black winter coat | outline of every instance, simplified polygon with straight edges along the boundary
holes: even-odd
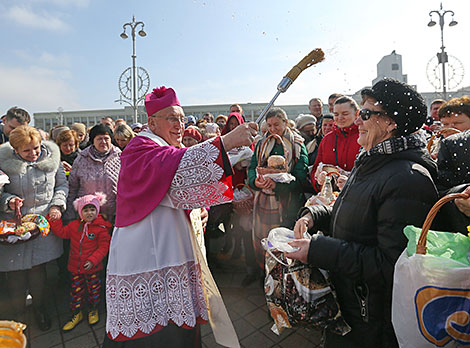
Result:
[[[438,175],[436,183],[440,191],[451,188],[455,186],[467,183],[470,183],[470,130],[468,130],[463,132],[452,135],[446,138],[441,142],[438,157]]]
[[[390,155],[359,156],[351,175],[332,209],[321,206],[310,207],[310,211],[314,218],[314,227],[325,232],[331,236],[318,236],[310,244],[308,259],[310,264],[330,271],[332,281],[335,288],[343,315],[352,328],[351,332],[343,337],[327,334],[327,347],[398,347],[391,322],[391,305],[394,265],[408,242],[402,230],[407,225],[421,226],[427,213],[439,197],[432,179],[436,174],[436,165],[424,149],[410,149]]]

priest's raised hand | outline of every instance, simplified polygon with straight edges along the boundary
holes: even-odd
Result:
[[[249,146],[253,143],[254,139],[257,134],[258,128],[257,124],[253,122],[248,123],[244,123],[238,126],[230,132],[226,134],[221,137],[222,138],[225,150],[228,151],[236,147],[243,146]]]

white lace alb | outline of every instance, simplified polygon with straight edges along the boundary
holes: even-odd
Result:
[[[194,328],[198,317],[208,321],[208,312],[201,281],[201,275],[200,266],[193,261],[184,264],[144,273],[129,275],[108,275],[106,283],[107,317],[107,323],[106,330],[114,340],[119,334],[132,338],[139,330],[145,334],[150,334],[157,325],[166,326],[170,320],[179,326],[186,325]]]
[[[168,192],[169,196],[176,208],[181,209],[192,209],[225,203],[231,200],[223,194],[229,188],[219,181],[222,177],[224,173],[224,169],[216,163],[218,157],[220,152],[218,148],[209,141],[196,145],[187,149],[181,160]]]

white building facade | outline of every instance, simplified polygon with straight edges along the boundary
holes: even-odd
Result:
[[[108,116],[115,120],[121,118],[125,120],[129,125],[133,123],[133,110],[130,106],[119,109],[84,110],[78,111],[46,112],[34,113],[34,117],[35,127],[48,131],[57,125],[63,124],[69,126],[76,122],[84,123],[88,128],[100,122],[101,119]],[[203,105],[183,106],[186,116],[192,115],[199,119],[206,113],[210,112],[216,117],[220,114],[228,116],[231,104],[217,104],[213,105]],[[246,103],[241,105],[244,111],[244,116],[247,121],[254,121],[260,114],[266,105],[265,103]],[[308,104],[303,105],[284,105],[278,106],[286,111],[289,119],[294,119],[300,114],[309,114]],[[138,113],[140,123],[147,123],[147,116],[144,107],[140,106]]]

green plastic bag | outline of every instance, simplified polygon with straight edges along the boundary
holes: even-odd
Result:
[[[457,261],[466,265],[466,266],[470,266],[470,238],[460,233],[442,232],[429,230],[427,237],[427,254]],[[408,239],[407,250],[409,256],[416,254],[416,245],[419,239],[421,232],[421,228],[409,225],[404,228],[404,233]]]

